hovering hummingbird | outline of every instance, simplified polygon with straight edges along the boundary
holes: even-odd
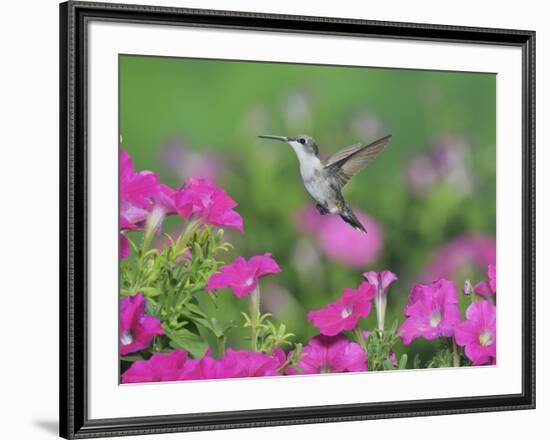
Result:
[[[332,214],[338,214],[347,223],[356,229],[366,233],[367,231],[357,218],[344,198],[341,190],[349,180],[377,156],[384,148],[392,136],[388,135],[370,144],[358,143],[337,152],[325,161],[320,159],[318,147],[313,138],[307,135],[301,135],[289,137],[284,136],[260,135],[258,138],[278,140],[288,143],[294,150],[299,160],[301,176],[305,187],[311,197],[315,200],[317,209],[321,215]]]

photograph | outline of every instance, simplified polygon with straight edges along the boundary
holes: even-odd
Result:
[[[302,375],[350,374],[369,375],[415,369],[498,367],[496,282],[497,188],[497,75],[493,72],[474,72],[138,55],[118,54],[119,188],[119,216],[111,220],[119,231],[118,351],[119,385],[272,377],[275,382]]]

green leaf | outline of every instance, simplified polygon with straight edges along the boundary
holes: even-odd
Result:
[[[408,358],[407,354],[405,354],[401,356],[399,360],[398,367],[400,369],[406,369],[407,362]]]
[[[394,366],[392,362],[387,359],[382,362],[382,366],[384,370],[393,370],[394,368]]]
[[[120,359],[123,361],[132,362],[145,359],[143,357],[140,353],[136,353],[138,354],[133,354],[125,356],[121,356]]]
[[[126,237],[129,243],[131,248],[132,248],[132,252],[135,256],[136,255],[139,253],[139,249],[132,239],[127,235]]]
[[[174,348],[181,348],[189,352],[196,359],[202,358],[208,347],[208,343],[198,335],[193,333],[186,329],[180,329],[176,331],[166,331],[166,334],[170,340],[170,345]]]
[[[163,236],[169,241],[170,247],[174,247],[175,245],[175,243],[173,239],[170,234],[163,232]]]
[[[190,302],[188,302],[185,307],[191,312],[194,314],[203,318],[207,318],[207,316],[197,305]]]
[[[422,368],[422,365],[420,355],[417,353],[414,358],[413,361],[413,369],[418,369]]]
[[[145,296],[152,297],[157,296],[161,294],[162,293],[159,289],[152,287],[142,287],[139,289]]]

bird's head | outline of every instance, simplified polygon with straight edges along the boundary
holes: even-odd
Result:
[[[287,136],[261,135],[260,134],[259,138],[265,139],[278,140],[290,144],[296,152],[301,152],[313,155],[318,156],[319,152],[318,147],[313,138],[307,135]]]

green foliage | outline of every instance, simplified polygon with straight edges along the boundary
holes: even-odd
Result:
[[[368,371],[392,370],[396,369],[393,363],[390,359],[390,355],[393,353],[395,357],[394,349],[395,345],[399,342],[400,338],[397,332],[397,322],[395,322],[389,330],[375,330],[369,334],[366,343],[366,348],[368,363]],[[397,363],[397,369],[406,369],[408,357],[405,353],[399,359]]]
[[[427,364],[426,368],[437,368],[460,367],[465,361],[461,352],[459,351],[453,338],[441,338],[437,341],[438,343],[439,349],[431,360]]]
[[[256,319],[252,319],[247,313],[242,312],[244,319],[244,328],[250,328],[256,340],[252,347],[257,351],[261,351],[267,354],[272,354],[274,349],[277,347],[287,347],[292,346],[291,340],[295,335],[292,333],[286,333],[286,326],[282,324],[277,325],[268,319],[272,316],[269,312],[265,314],[257,313]]]
[[[451,367],[453,358],[452,355],[452,351],[449,349],[441,349],[435,354],[434,358],[427,363],[427,368],[444,368]]]
[[[197,295],[206,295],[205,288],[208,279],[222,263],[217,255],[230,249],[230,244],[223,241],[223,230],[214,231],[208,224],[201,227],[195,222],[189,222],[177,240],[165,233],[168,244],[162,250],[139,247],[132,242],[132,248],[136,253],[135,257],[121,262],[121,295],[134,295],[140,291],[147,299],[147,313],[160,318],[166,336],[156,337],[153,346],[153,351],[162,351],[171,348],[181,348],[187,350],[194,358],[201,358],[209,346],[206,335],[209,331],[222,346],[225,342],[226,334],[235,324],[231,322],[221,322],[218,318],[206,315],[199,306]],[[147,235],[147,229],[142,236],[143,241]]]

